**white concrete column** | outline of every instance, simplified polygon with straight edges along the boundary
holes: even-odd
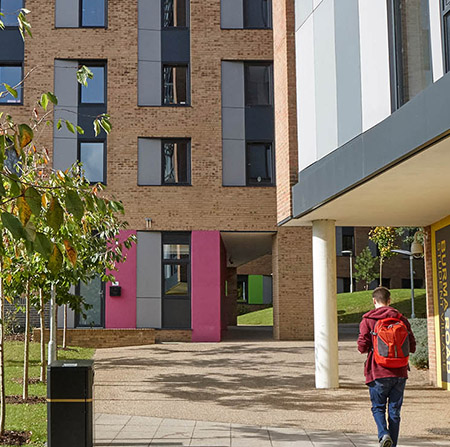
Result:
[[[314,327],[315,361],[315,376],[316,388],[339,388],[338,351],[337,301],[336,290],[336,251],[335,222],[331,220],[319,220],[313,222],[313,280],[314,302]]]

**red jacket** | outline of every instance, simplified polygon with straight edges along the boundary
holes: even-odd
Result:
[[[374,309],[364,314],[360,326],[360,331],[358,339],[358,350],[362,353],[368,354],[365,364],[364,372],[366,379],[366,384],[371,382],[376,379],[390,377],[408,377],[408,366],[397,368],[386,368],[379,365],[375,362],[373,351],[373,345],[371,331],[373,331],[377,320],[391,317],[400,319],[405,322],[409,332],[410,352],[414,353],[416,349],[416,342],[409,323],[405,317],[395,309],[389,306],[383,306],[377,309]]]

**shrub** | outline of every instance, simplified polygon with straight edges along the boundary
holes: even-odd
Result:
[[[411,327],[415,337],[417,346],[415,353],[410,355],[410,360],[411,364],[420,369],[425,369],[429,367],[428,358],[428,343],[427,324],[427,320],[424,318],[413,318],[415,319],[410,319]]]

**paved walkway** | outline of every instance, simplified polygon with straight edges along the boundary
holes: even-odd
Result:
[[[148,417],[100,414],[96,416],[95,446],[138,447],[268,447],[378,447],[375,436],[334,432],[306,430],[291,428],[282,428],[187,420],[167,419]],[[402,438],[399,445],[403,447],[445,447],[450,446],[450,441],[436,441]]]

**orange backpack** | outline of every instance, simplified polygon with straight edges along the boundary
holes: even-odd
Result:
[[[408,365],[410,348],[409,343],[409,333],[406,325],[400,318],[386,318],[377,321],[372,333],[373,339],[373,349],[376,363],[387,368],[399,368]]]

